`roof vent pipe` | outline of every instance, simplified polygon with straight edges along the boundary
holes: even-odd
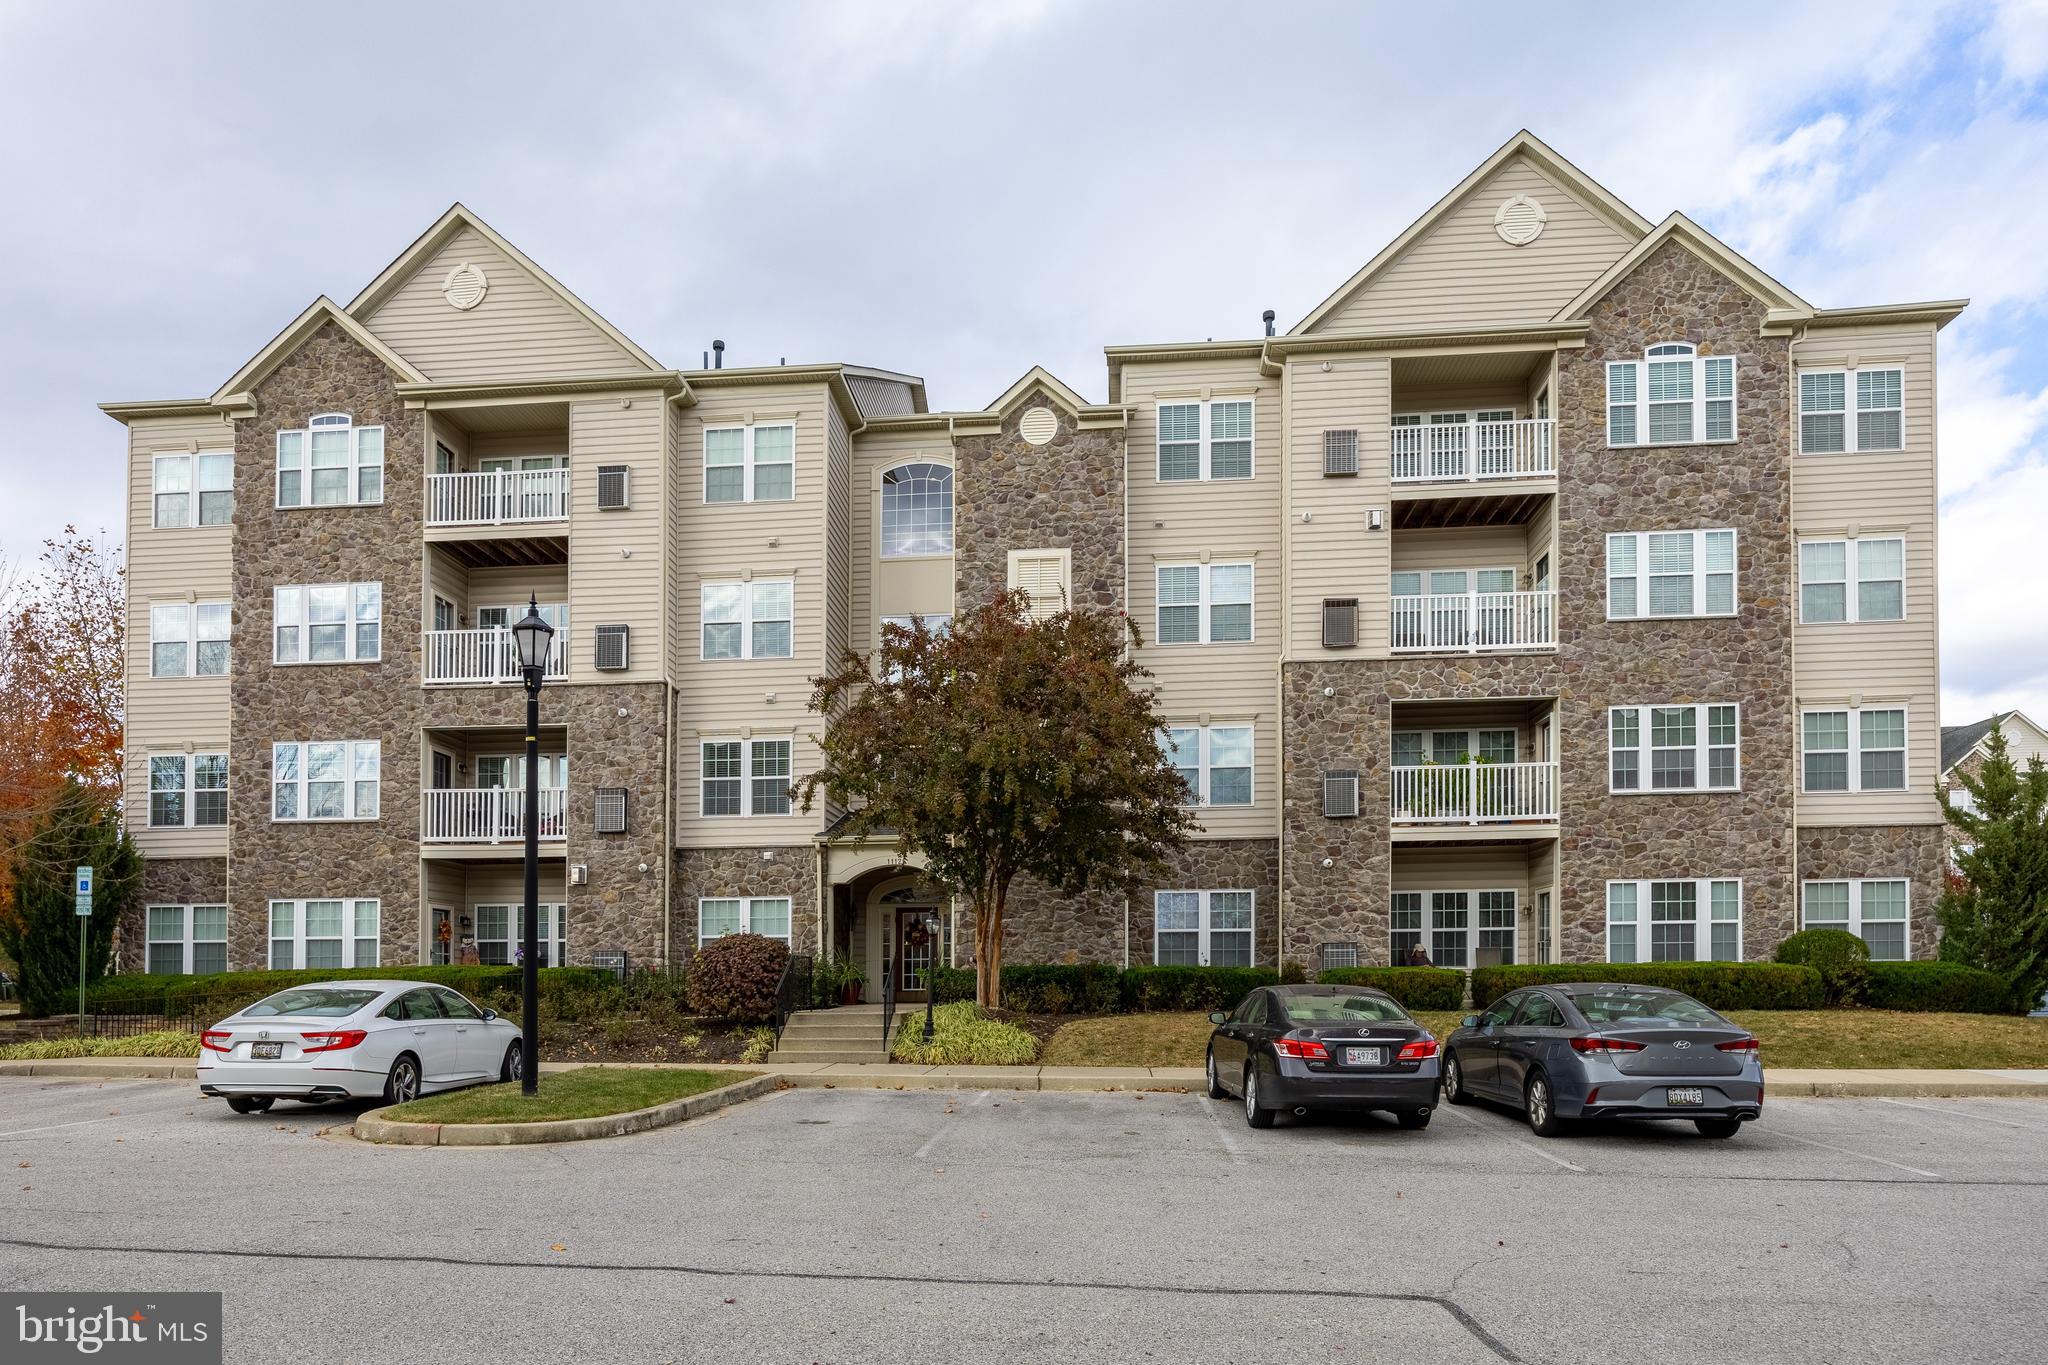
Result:
[[[714,339],[712,344],[713,360],[713,368],[722,370],[725,345],[724,340]]]
[[[701,361],[700,368],[706,370],[710,369],[710,358],[708,350],[701,352]]]
[[[1275,334],[1276,311],[1271,309],[1263,310],[1262,317],[1264,325],[1264,335],[1272,338]]]

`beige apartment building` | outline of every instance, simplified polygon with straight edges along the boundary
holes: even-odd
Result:
[[[809,679],[901,617],[945,618],[1016,586],[1047,612],[1068,601],[1132,614],[1201,831],[1159,883],[1129,897],[1022,895],[1007,960],[1333,965],[1403,960],[1418,943],[1439,963],[1763,958],[1802,923],[1852,928],[1883,958],[1927,955],[1942,871],[1936,610],[1935,335],[1962,302],[1816,308],[1678,213],[1653,224],[1525,132],[1510,140],[1290,331],[1231,340],[1109,346],[1105,403],[1034,367],[984,407],[932,412],[921,379],[852,363],[668,369],[459,204],[344,306],[320,297],[208,397],[104,405],[129,431],[128,814],[147,861],[145,910],[123,929],[124,966],[162,971],[512,960],[525,782],[538,782],[547,960],[659,966],[741,928],[918,976],[930,952],[905,931],[931,905],[948,911],[937,953],[964,962],[972,936],[892,845],[854,843],[788,793],[819,756]],[[558,626],[537,773],[526,774],[509,635],[530,594]]]

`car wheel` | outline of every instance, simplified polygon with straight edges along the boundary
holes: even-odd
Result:
[[[1742,1126],[1741,1121],[1733,1118],[1701,1118],[1694,1120],[1694,1126],[1703,1137],[1715,1139],[1725,1139],[1734,1137]]]
[[[1553,1090],[1547,1076],[1539,1071],[1531,1074],[1525,1092],[1525,1112],[1532,1131],[1547,1138],[1559,1136],[1567,1130],[1567,1123],[1557,1115]]]
[[[233,1112],[239,1114],[261,1113],[269,1110],[274,1102],[272,1097],[256,1097],[236,1096],[228,1098],[228,1105]]]
[[[1227,1099],[1227,1092],[1221,1084],[1212,1048],[1206,1055],[1207,1092],[1210,1099]]]
[[[1275,1121],[1276,1111],[1262,1106],[1259,1096],[1256,1063],[1246,1067],[1244,1079],[1244,1105],[1246,1121],[1250,1127],[1261,1129],[1270,1128]]]
[[[499,1082],[504,1083],[519,1082],[523,1077],[523,1050],[520,1042],[515,1041],[508,1048],[501,1063]]]
[[[1412,1131],[1426,1129],[1431,1119],[1431,1111],[1426,1109],[1397,1112],[1396,1119],[1400,1129]]]
[[[384,1099],[387,1104],[400,1104],[409,1102],[419,1097],[421,1081],[420,1065],[417,1059],[412,1053],[403,1053],[394,1061],[384,1089]]]
[[[1470,1104],[1472,1096],[1464,1087],[1462,1069],[1455,1053],[1447,1049],[1443,1065],[1442,1086],[1446,1100],[1453,1104]]]

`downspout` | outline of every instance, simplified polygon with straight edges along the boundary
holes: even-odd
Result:
[[[1792,826],[1790,840],[1790,932],[1796,932],[1801,922],[1800,891],[1800,838],[1799,803],[1803,746],[1798,663],[1798,554],[1796,482],[1791,473],[1797,468],[1798,382],[1796,364],[1787,363],[1787,412],[1792,415],[1786,430],[1788,510],[1788,552],[1785,591],[1782,597],[1790,617],[1788,625],[1792,738],[1786,759],[1792,803]],[[1788,343],[1788,362],[1793,347],[1806,336],[1809,327],[1803,322]],[[1748,925],[1743,923],[1745,939]]]
[[[1281,510],[1281,626],[1275,672],[1276,824],[1275,969],[1285,957],[1285,924],[1288,902],[1287,877],[1287,826],[1285,821],[1287,742],[1285,670],[1290,652],[1290,625],[1289,606],[1292,601],[1292,514],[1289,502],[1291,491],[1291,460],[1288,455],[1292,432],[1292,392],[1285,366],[1281,366],[1282,457],[1280,462]],[[1270,352],[1270,342],[1262,344],[1262,364]]]

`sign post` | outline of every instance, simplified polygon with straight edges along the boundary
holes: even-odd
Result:
[[[93,901],[94,867],[80,866],[76,869],[75,888],[75,912],[79,926],[79,972],[78,1023],[82,1037],[85,1026],[84,991],[85,986],[87,950]]]

